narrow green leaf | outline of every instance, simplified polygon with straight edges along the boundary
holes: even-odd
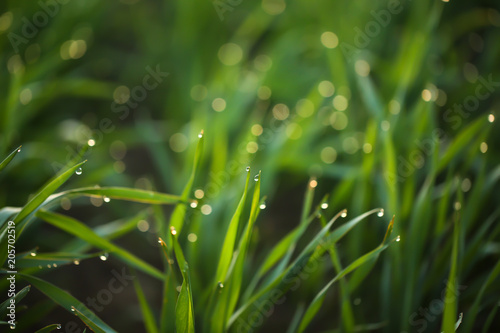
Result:
[[[162,280],[164,276],[158,269],[145,262],[141,259],[132,254],[126,250],[97,235],[93,230],[84,224],[77,220],[63,215],[46,211],[38,211],[36,216],[58,228],[71,234],[105,251],[112,252],[120,259],[127,264],[136,268],[152,276]]]
[[[226,277],[232,258],[239,225],[240,218],[245,205],[248,188],[250,177],[250,170],[247,170],[247,176],[244,191],[234,214],[230,222],[224,241],[221,251],[216,273],[214,287],[216,283],[221,282],[225,282]]]
[[[2,171],[11,161],[17,154],[19,152],[20,152],[22,146],[20,146],[17,148],[8,155],[0,164],[0,171]]]
[[[76,308],[77,307],[72,306],[71,309],[72,312],[84,322],[86,326],[90,328],[93,332],[98,333],[106,333],[108,332],[102,329],[97,325],[86,315]]]
[[[85,317],[80,317],[87,325],[91,324],[92,326],[97,327],[100,331],[98,332],[105,332],[107,333],[116,332],[99,318],[89,309],[82,303],[67,292],[48,282],[33,276],[20,273],[18,275],[41,291],[43,293],[70,313],[75,314],[75,311],[71,309],[75,309]]]

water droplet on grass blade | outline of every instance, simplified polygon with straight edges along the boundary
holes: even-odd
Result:
[[[259,206],[261,210],[265,209],[266,208],[266,204],[264,203],[263,203]]]
[[[248,165],[246,168],[247,173],[248,172],[250,171],[250,167]]]
[[[75,265],[79,265],[80,263],[80,261],[75,259],[73,262]]]
[[[347,210],[343,210],[340,216],[343,218],[345,218],[347,215]]]
[[[401,238],[399,234],[396,238],[396,242],[398,242],[402,239]]]
[[[328,203],[322,203],[321,205],[321,209],[327,209],[328,207]]]
[[[61,329],[62,327],[59,323],[57,326],[57,329]]]
[[[180,285],[176,287],[176,290],[179,292],[181,292],[182,288],[182,286]]]
[[[380,209],[380,210],[377,214],[378,217],[383,217],[384,215],[384,209]]]
[[[103,201],[107,203],[109,203],[111,200],[109,197],[105,196],[103,196]]]
[[[105,261],[108,259],[109,255],[108,253],[105,253],[99,256],[100,260]]]
[[[201,131],[198,135],[198,138],[202,138],[204,133],[204,132],[202,129]]]
[[[36,252],[31,252],[30,255],[34,257],[35,256],[37,255]]]
[[[21,152],[21,148],[18,148],[17,152],[19,152],[17,153]]]
[[[77,175],[81,175],[83,171],[81,167],[80,166],[77,170],[76,168],[75,174]]]
[[[198,202],[195,200],[191,202],[190,205],[191,208],[196,208],[198,206]]]
[[[217,287],[220,289],[224,288],[224,287],[223,283],[219,281]]]
[[[260,175],[258,174],[254,176],[254,181],[258,181],[260,177]]]
[[[176,229],[174,228],[176,227],[171,226],[170,229],[171,234],[175,236],[177,233]]]

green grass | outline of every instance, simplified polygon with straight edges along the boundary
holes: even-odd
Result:
[[[52,330],[71,321],[92,331],[201,332],[303,332],[403,331],[492,332],[498,325],[499,262],[499,176],[498,91],[499,9],[495,2],[402,1],[397,9],[386,1],[367,3],[348,1],[287,2],[283,13],[281,0],[233,3],[221,20],[212,2],[125,1],[109,3],[68,1],[28,41],[12,45],[12,34],[23,35],[23,25],[44,9],[35,2],[8,0],[0,6],[0,84],[0,240],[2,272],[8,271],[8,221],[16,224],[18,331]],[[135,280],[98,313],[84,301],[108,285],[109,272],[125,267]],[[7,299],[8,281],[0,280],[0,301]],[[122,85],[131,90],[128,102],[121,101]],[[93,276],[82,292],[77,279]],[[6,326],[5,311],[0,305],[0,323]]]

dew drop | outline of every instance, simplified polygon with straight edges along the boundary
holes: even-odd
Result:
[[[396,242],[398,242],[402,239],[401,238],[399,234],[396,238]]]
[[[328,208],[328,203],[322,203],[321,205],[321,209],[323,209],[323,210]]]
[[[380,210],[377,214],[378,217],[383,217],[384,215],[384,209],[380,209]]]
[[[62,327],[59,323],[57,326],[57,329],[61,329]]]
[[[191,202],[190,205],[191,208],[196,208],[198,206],[198,202],[195,200]]]
[[[160,240],[159,238],[158,243],[161,244],[162,242],[161,238]]]
[[[80,261],[75,259],[73,262],[75,265],[79,265],[80,263]]]
[[[248,165],[246,168],[247,173],[248,172],[250,171],[250,167]]]
[[[81,175],[83,171],[81,167],[80,166],[77,170],[76,168],[75,174],[77,175]]]
[[[202,138],[204,133],[202,129],[201,131],[198,135],[198,138]]]
[[[99,260],[106,261],[108,259],[109,255],[108,253],[106,253],[102,254],[99,258],[101,259]]]
[[[53,265],[54,268],[58,266],[57,265],[55,262]]]
[[[15,329],[15,325],[10,325],[10,329]]]
[[[107,203],[109,203],[111,200],[109,197],[105,196],[103,196],[103,201]]]
[[[347,215],[347,210],[346,210],[342,211],[342,212],[340,216],[343,218],[345,218]]]
[[[49,264],[46,266],[49,268],[53,267]]]
[[[36,252],[32,252],[29,254],[33,257],[35,257],[37,255]]]
[[[254,176],[254,181],[258,181],[260,177],[258,173],[257,175]]]
[[[90,138],[87,142],[88,146],[92,147],[95,146],[96,143],[95,140],[91,139]]]
[[[266,208],[266,204],[264,203],[263,203],[259,206],[261,210],[265,209]]]
[[[75,308],[73,306],[71,309],[72,312],[75,312]]]
[[[218,286],[219,289],[225,288],[224,287],[223,283],[219,281],[217,286]]]
[[[170,229],[170,231],[172,235],[176,235],[177,233],[176,229],[174,228],[176,227],[171,226]]]
[[[21,152],[21,148],[18,148],[17,152],[19,152],[17,153]]]
[[[182,288],[182,286],[180,285],[176,287],[176,290],[179,292],[181,292]]]

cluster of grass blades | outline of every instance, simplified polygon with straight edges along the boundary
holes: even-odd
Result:
[[[130,268],[135,276],[140,271],[164,282],[163,308],[159,319],[143,293],[140,281],[135,279],[134,284],[147,332],[195,332],[195,322],[197,329],[208,332],[222,332],[243,329],[237,325],[249,325],[248,314],[263,306],[273,307],[280,303],[290,289],[294,290],[309,275],[319,273],[321,265],[329,266],[323,257],[328,253],[335,271],[327,283],[312,300],[303,300],[311,304],[300,313],[300,320],[292,321],[289,332],[303,332],[319,311],[326,292],[336,282],[342,282],[345,276],[364,264],[373,261],[394,241],[399,241],[399,237],[391,237],[394,219],[390,221],[386,234],[379,246],[342,268],[335,245],[356,225],[369,216],[379,213],[381,209],[374,209],[351,220],[332,230],[332,225],[339,219],[348,216],[345,209],[327,221],[321,207],[325,202],[326,196],[317,207],[313,208],[315,180],[311,180],[306,192],[301,219],[298,226],[273,247],[250,281],[246,278],[249,262],[253,229],[261,210],[262,199],[260,194],[261,172],[252,178],[250,168],[247,168],[246,181],[238,204],[228,226],[213,278],[200,290],[192,288],[191,275],[196,274],[189,265],[181,245],[187,232],[182,232],[185,219],[186,206],[192,201],[189,197],[203,145],[203,135],[198,142],[192,175],[182,195],[178,196],[127,188],[81,188],[56,193],[57,189],[79,169],[85,162],[78,163],[57,174],[22,208],[5,207],[0,211],[2,218],[2,248],[6,249],[6,222],[10,220],[16,222],[17,238],[37,218],[77,238],[83,243],[70,249],[63,249],[58,253],[45,253],[19,252],[16,257],[19,284],[23,281],[29,284],[13,296],[18,304],[28,293],[31,287],[37,288],[55,303],[76,316],[93,332],[116,332],[92,311],[69,293],[37,276],[43,273],[42,267],[48,262],[57,267],[108,253],[120,260]],[[98,196],[157,205],[161,204],[176,205],[168,227],[161,230],[159,241],[166,268],[162,271],[150,265],[127,250],[114,244],[110,239],[110,234],[105,235],[75,219],[52,211],[56,201],[64,197],[72,198],[78,196]],[[298,251],[299,240],[304,237],[308,228],[316,221],[321,221],[321,229]],[[58,328],[58,323],[42,328],[37,332],[47,332]],[[2,170],[19,150],[15,150],[1,165]],[[2,315],[6,313],[7,300],[1,304]],[[93,247],[103,252],[90,252]],[[248,218],[244,217],[249,210]]]

